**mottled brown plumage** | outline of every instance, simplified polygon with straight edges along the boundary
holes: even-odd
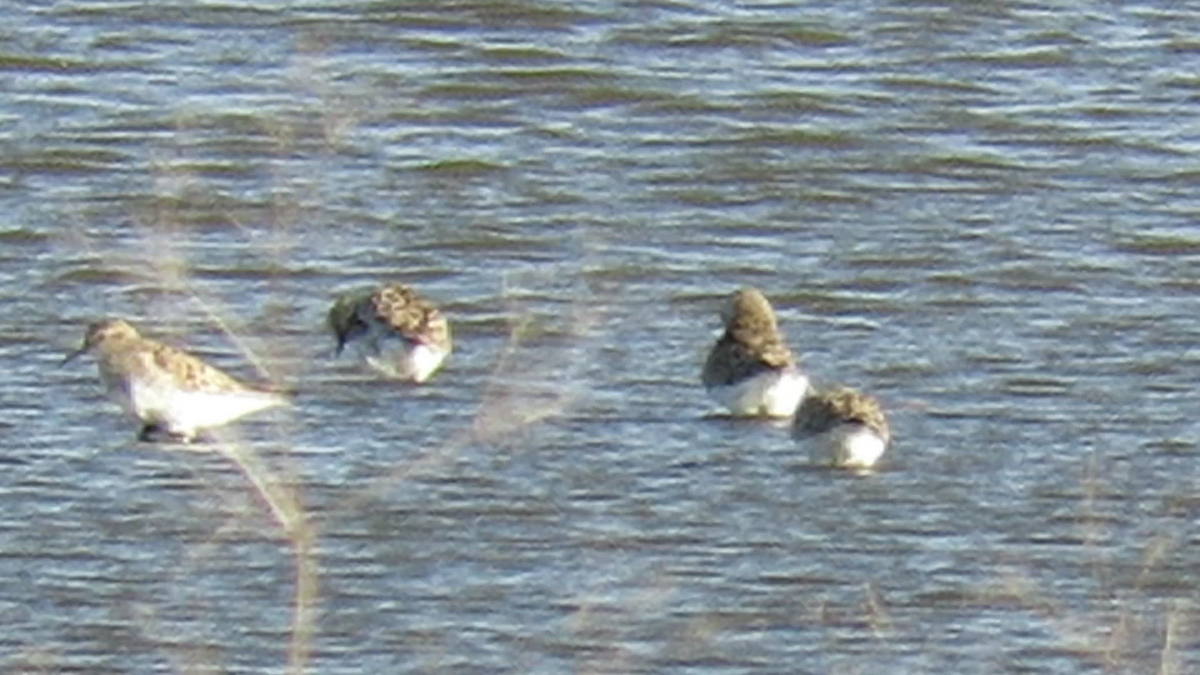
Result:
[[[852,388],[839,386],[827,391],[810,391],[798,408],[793,423],[793,433],[798,438],[804,438],[828,432],[842,424],[860,424],[871,430],[883,440],[884,446],[890,441],[890,432],[887,420],[880,406],[874,397]]]
[[[402,334],[408,339],[422,342],[446,351],[451,350],[451,337],[448,323],[436,307],[418,296],[409,286],[398,284],[393,284],[382,288],[370,296],[370,305],[376,318]]]
[[[142,336],[126,320],[106,319],[89,325],[82,347],[66,357],[64,363],[88,351],[95,351],[100,373],[110,396],[131,414],[144,422],[143,438],[152,430],[161,429],[185,440],[191,440],[199,430],[219,426],[249,413],[288,402],[281,395],[245,385],[213,366],[186,352]]]
[[[748,287],[737,290],[720,312],[726,329],[712,349],[702,370],[702,382],[707,387],[729,385],[767,370],[791,368],[797,363],[779,331],[771,305],[758,289]]]
[[[759,290],[747,287],[736,291],[721,309],[725,330],[711,350],[701,373],[701,379],[709,395],[733,414],[738,416],[787,417],[792,415],[808,387],[808,378],[800,369],[778,330],[774,313],[769,303]]]
[[[343,294],[337,298],[328,315],[328,323],[337,340],[336,352],[340,354],[347,344],[353,344],[370,366],[389,376],[421,382],[428,378],[452,350],[452,340],[448,322],[438,309],[405,284],[390,284],[375,289]]]
[[[231,392],[251,389],[232,377],[192,355],[166,344],[141,336],[132,325],[121,319],[106,319],[89,325],[82,348],[68,356],[67,360],[100,346],[99,367],[106,378],[118,375],[142,375],[157,370],[165,373],[176,382],[178,388],[185,391]]]

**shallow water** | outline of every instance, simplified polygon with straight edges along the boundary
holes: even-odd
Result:
[[[704,3],[400,2],[164,4],[69,2],[0,7],[0,143],[0,361],[4,519],[0,528],[4,671],[168,672],[321,672],[972,673],[1189,672],[1197,670],[1193,372],[1200,356],[1195,114],[1200,56],[1195,16],[1150,4],[1088,8],[1031,3]],[[763,288],[814,378],[869,388],[888,406],[896,442],[882,470],[863,476],[815,470],[781,425],[721,417],[697,383],[722,296],[745,283]],[[251,417],[230,430],[236,444],[186,449],[135,442],[135,426],[104,399],[90,361],[56,367],[98,315],[119,315],[238,374],[296,388],[296,408]],[[441,375],[419,389],[374,380],[349,360],[335,360],[322,320],[335,292],[384,279],[411,282],[452,319],[457,348]],[[295,542],[239,465],[214,450],[233,446],[260,459],[269,481],[298,500],[317,549],[296,565]],[[310,570],[319,584],[313,614],[296,611],[297,582]]]

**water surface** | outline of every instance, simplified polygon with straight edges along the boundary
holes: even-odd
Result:
[[[1193,371],[1200,359],[1197,287],[1197,17],[1159,4],[1079,8],[1037,3],[398,2],[157,4],[65,1],[0,9],[0,208],[0,431],[5,439],[0,559],[6,671],[107,672],[818,673],[1189,672],[1197,668]],[[859,477],[814,469],[781,425],[722,418],[697,383],[723,296],[747,283],[764,289],[815,379],[866,387],[886,402],[897,440],[882,471]],[[297,389],[295,408],[246,419],[220,444],[190,450],[142,443],[103,395],[90,362],[56,367],[92,318],[116,314],[247,379],[272,379]],[[458,343],[445,371],[424,388],[382,383],[333,353],[323,316],[336,292],[386,279],[410,282],[444,307]],[[236,463],[216,450],[233,446],[259,459],[272,485],[297,500],[316,547],[305,554]],[[311,571],[319,587],[311,614],[297,609],[297,587]]]

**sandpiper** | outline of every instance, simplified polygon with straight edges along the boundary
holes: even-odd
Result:
[[[122,319],[106,319],[92,323],[88,328],[82,346],[64,359],[63,364],[88,351],[95,351],[100,373],[110,397],[144,424],[138,438],[151,441],[157,431],[185,442],[192,441],[200,430],[220,426],[245,415],[270,407],[286,404],[288,400],[280,394],[248,386],[190,354],[140,335],[132,325]]]
[[[793,438],[811,441],[810,456],[814,463],[841,468],[864,469],[872,467],[884,453],[890,441],[890,434],[888,422],[876,398],[852,388],[839,386],[826,391],[810,391],[795,413],[792,429]]]
[[[448,322],[435,306],[418,296],[409,286],[396,283],[369,290],[343,294],[337,298],[328,315],[328,323],[337,340],[336,354],[340,354],[347,345],[351,345],[368,365],[385,376],[420,383],[425,382],[438,370],[453,347]]]
[[[808,378],[797,365],[793,355],[784,342],[770,303],[758,289],[747,287],[735,292],[722,308],[721,315],[725,330],[712,349],[703,368],[701,379],[711,397],[738,416],[790,417],[810,386]]]

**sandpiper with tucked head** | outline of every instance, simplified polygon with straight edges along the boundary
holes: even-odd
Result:
[[[710,352],[702,371],[701,379],[710,396],[738,416],[788,417],[792,415],[809,386],[809,379],[799,368],[793,355],[784,342],[770,303],[758,289],[748,287],[737,290],[722,308],[721,315],[725,330]]]
[[[798,440],[811,442],[810,455],[814,463],[841,468],[864,469],[872,467],[884,453],[890,441],[889,425],[880,405],[874,397],[852,388],[839,386],[826,391],[810,391],[797,410],[793,421],[792,434]]]
[[[199,431],[223,425],[242,416],[270,407],[287,404],[287,399],[280,394],[248,386],[190,354],[140,335],[132,325],[122,319],[106,319],[92,323],[88,328],[82,346],[64,359],[63,364],[86,352],[95,351],[100,373],[110,397],[143,423],[140,439],[150,440],[155,432],[163,432],[186,443],[192,441]]]
[[[408,285],[390,284],[375,289],[344,294],[338,297],[328,314],[328,323],[337,340],[336,353],[340,354],[347,345],[353,347],[368,365],[385,376],[420,383],[425,382],[439,369],[453,347],[448,322],[436,307],[416,294]]]

